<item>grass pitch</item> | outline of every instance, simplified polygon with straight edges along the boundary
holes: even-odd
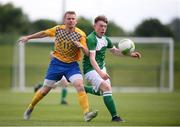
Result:
[[[87,123],[83,121],[82,112],[78,103],[76,93],[69,93],[67,99],[70,105],[64,106],[59,104],[59,93],[51,92],[38,104],[33,113],[31,119],[27,121],[23,120],[22,116],[24,111],[31,99],[34,93],[19,93],[8,91],[4,91],[0,90],[0,126],[143,126],[141,125],[149,126],[167,126],[180,125],[180,94],[179,92],[171,93],[114,93],[114,98],[116,102],[117,109],[119,113],[126,121],[125,123],[116,123],[110,122],[111,118],[107,110],[104,105],[102,98],[97,96],[88,95],[91,107],[94,109],[100,110],[98,116],[90,122]]]

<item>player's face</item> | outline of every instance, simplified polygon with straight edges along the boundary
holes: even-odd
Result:
[[[72,29],[75,28],[75,27],[77,23],[77,19],[75,14],[66,14],[66,16],[64,18],[64,23],[68,29]]]
[[[107,27],[107,23],[106,23],[103,21],[99,21],[94,24],[94,29],[97,35],[97,36],[101,37],[105,34]]]

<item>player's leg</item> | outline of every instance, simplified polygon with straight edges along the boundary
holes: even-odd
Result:
[[[48,93],[51,89],[55,87],[55,82],[58,81],[59,78],[59,80],[63,77],[57,73],[57,67],[52,64],[54,62],[52,59],[48,69],[43,85],[43,87],[36,92],[31,102],[28,107],[24,113],[24,119],[26,119],[26,120],[30,118],[32,112],[36,104]]]
[[[68,83],[67,79],[63,76],[61,80],[55,83],[61,85],[62,89],[61,87],[60,101],[60,104],[68,104],[66,99],[68,91],[67,92],[67,87],[69,83]]]
[[[123,119],[119,117],[117,113],[115,104],[114,100],[112,96],[112,92],[111,88],[112,89],[110,84],[109,81],[104,81],[102,82],[101,83],[99,89],[101,89],[103,92],[103,99],[104,103],[106,106],[112,117],[112,121],[117,122],[123,122]]]
[[[53,87],[48,86],[54,84],[55,82],[56,81],[51,81],[45,80],[44,82],[44,86],[41,88],[35,93],[33,98],[31,102],[28,107],[24,113],[24,119],[27,120],[29,119],[34,108],[39,101],[46,95],[47,95],[47,94],[51,89]],[[46,85],[47,84],[49,85]]]
[[[112,92],[110,82],[109,80],[105,81],[103,80],[95,70],[94,70],[92,71],[91,71],[85,74],[86,79],[91,83],[93,88],[95,92],[95,93],[100,90],[103,92],[103,100],[105,105],[110,113],[112,117],[112,121],[114,121],[114,119],[117,119],[115,120],[120,122],[123,121],[120,117],[118,117],[117,113],[116,108],[113,97],[112,96]]]
[[[61,95],[60,103],[62,104],[66,104],[64,105],[68,104],[67,99],[66,101],[67,93],[67,87],[66,86],[62,86]]]
[[[91,112],[89,109],[89,103],[87,95],[84,89],[83,81],[83,77],[82,76],[78,65],[76,66],[75,66],[69,70],[69,71],[66,75],[67,79],[72,83],[76,90],[78,94],[78,100],[81,107],[83,111],[84,115],[84,119],[85,121],[89,121],[93,119],[93,118],[97,116],[97,111]]]
[[[91,112],[89,109],[89,103],[88,98],[83,86],[83,80],[81,79],[76,78],[82,76],[79,74],[77,74],[73,76],[72,75],[71,80],[73,79],[74,81],[72,83],[75,87],[77,91],[78,95],[78,100],[83,110],[84,115],[84,119],[85,121],[89,121],[93,119],[95,116],[96,118],[97,112],[98,111]]]
[[[102,96],[102,94],[103,96],[102,91],[98,90],[96,93],[95,91],[92,86],[91,87],[88,83],[88,85],[85,85],[84,88],[87,94],[88,93],[89,93],[93,95]]]
[[[39,83],[35,85],[34,88],[34,93],[36,93],[41,87],[42,89],[43,84],[44,83]]]

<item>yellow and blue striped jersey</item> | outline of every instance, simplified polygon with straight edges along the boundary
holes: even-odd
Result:
[[[51,37],[55,37],[55,43],[54,50],[52,54],[54,57],[66,63],[69,63],[78,61],[82,58],[80,49],[77,47],[76,46],[73,42],[77,41],[81,43],[83,46],[87,47],[86,40],[86,35],[83,31],[76,27],[74,32],[70,32],[65,29],[65,25],[59,25],[52,28],[48,29],[44,31],[43,32],[49,36]]]

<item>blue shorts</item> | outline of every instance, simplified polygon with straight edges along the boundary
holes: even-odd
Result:
[[[65,63],[55,58],[52,58],[52,59],[49,65],[45,78],[46,79],[51,80],[58,81],[62,78],[63,74],[69,82],[69,78],[73,75],[77,74],[81,74],[80,67],[79,69],[79,64],[76,62],[69,63]]]

